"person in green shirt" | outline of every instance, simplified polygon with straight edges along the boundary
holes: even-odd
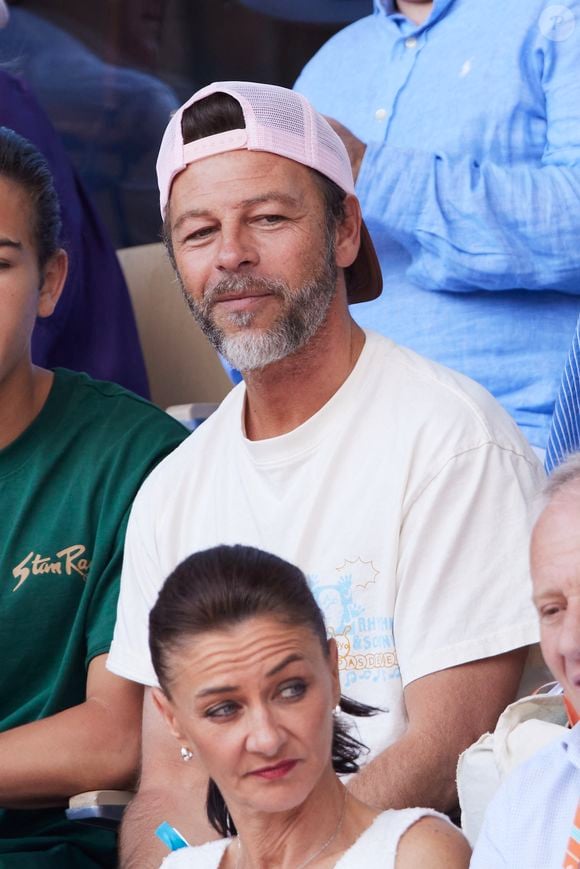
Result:
[[[87,790],[130,787],[135,779],[139,753],[141,688],[105,670],[105,661],[113,633],[126,523],[133,498],[147,473],[188,435],[185,429],[155,406],[114,384],[96,381],[84,374],[60,369],[46,371],[31,364],[30,337],[37,317],[49,317],[55,308],[67,273],[67,255],[59,246],[59,207],[48,166],[35,147],[12,131],[0,127],[0,518],[0,667],[0,866],[4,869],[87,869],[116,866],[115,834],[67,821],[64,810],[70,796]]]

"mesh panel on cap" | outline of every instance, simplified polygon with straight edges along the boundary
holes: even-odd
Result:
[[[227,84],[227,90],[249,104],[251,108],[243,106],[252,147],[281,154],[316,169],[326,175],[347,192],[354,192],[350,162],[342,141],[327,123],[300,94],[272,85],[232,82]]]
[[[258,124],[286,132],[299,137],[304,137],[305,129],[302,107],[299,103],[288,99],[287,95],[274,88],[268,91],[267,100],[265,100],[263,87],[257,88],[245,85],[236,86],[235,90],[251,104],[254,115]]]
[[[342,141],[324,118],[315,112],[316,134],[321,150],[329,164],[329,176],[331,166],[334,173],[333,180],[341,179],[336,182],[348,192],[354,193],[354,185],[350,160]]]

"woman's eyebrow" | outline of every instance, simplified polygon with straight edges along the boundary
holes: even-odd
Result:
[[[213,687],[208,687],[200,690],[195,696],[200,698],[210,695],[218,694],[216,695],[232,692],[238,690],[239,686],[235,686],[225,685],[227,686]]]
[[[269,677],[275,675],[281,671],[287,666],[291,663],[304,660],[304,656],[297,653],[291,653],[278,664],[271,670],[266,674]]]
[[[216,695],[228,693],[238,690],[240,686],[234,685],[227,685],[223,686],[211,686],[200,690],[195,697],[202,698],[211,695]],[[304,660],[304,656],[298,653],[291,653],[269,671],[265,674],[269,677],[273,676],[285,669],[291,663]]]

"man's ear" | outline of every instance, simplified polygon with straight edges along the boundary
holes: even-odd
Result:
[[[59,249],[51,256],[45,265],[42,272],[42,282],[39,293],[37,309],[37,315],[42,318],[51,316],[55,309],[62,292],[67,275],[68,269],[68,258],[66,253],[63,249]]]
[[[360,228],[362,219],[359,201],[354,195],[348,194],[344,201],[345,216],[341,223],[337,223],[335,233],[335,255],[336,265],[340,268],[346,268],[353,264],[358,254],[360,246]]]
[[[154,687],[152,690],[152,697],[154,704],[164,719],[170,731],[178,740],[183,741],[185,737],[183,735],[170,701],[160,688]]]

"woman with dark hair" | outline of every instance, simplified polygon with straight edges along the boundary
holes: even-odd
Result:
[[[154,691],[155,702],[181,746],[183,760],[196,756],[209,775],[207,815],[221,839],[198,847],[177,849],[163,863],[163,868],[232,869],[263,867],[364,869],[419,866],[446,869],[469,866],[469,849],[464,839],[443,816],[427,808],[380,812],[354,798],[336,775],[358,771],[357,760],[364,748],[350,733],[343,713],[365,717],[378,711],[340,696],[337,644],[327,638],[323,618],[301,570],[277,557],[248,546],[222,546],[189,556],[168,578],[150,615],[150,645],[153,663],[161,688]]]

